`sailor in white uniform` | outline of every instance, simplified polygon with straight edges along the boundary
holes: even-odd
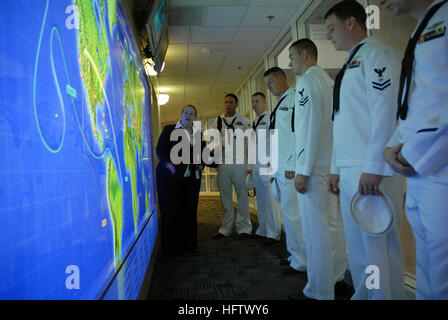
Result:
[[[422,1],[410,0],[406,1],[388,0],[383,3],[396,14],[411,14],[419,21],[409,43],[403,63],[399,95],[399,125],[384,154],[385,158],[395,171],[407,177],[406,213],[416,240],[416,299],[448,299],[448,181],[448,11],[448,0]]]
[[[258,92],[252,95],[252,107],[256,114],[252,124],[253,132],[251,138],[253,147],[253,160],[255,160],[255,164],[249,166],[248,174],[252,174],[256,192],[257,210],[259,225],[255,234],[265,239],[265,244],[275,244],[280,240],[281,234],[281,220],[279,203],[275,200],[270,183],[270,175],[267,174],[269,165],[270,141],[269,131],[270,121],[270,113],[266,109],[266,97],[262,92]]]
[[[250,129],[250,122],[246,117],[236,112],[238,104],[238,99],[236,95],[232,94],[226,94],[225,101],[226,112],[216,120],[216,127],[222,134],[223,149],[222,164],[218,164],[218,184],[222,206],[223,220],[222,224],[214,239],[218,239],[228,237],[232,233],[235,218],[232,198],[233,192],[232,186],[234,186],[237,197],[237,207],[236,230],[241,239],[249,237],[252,232],[252,225],[250,219],[249,205],[247,189],[245,182],[245,178],[247,169],[247,134],[244,139],[244,157],[242,157],[240,147],[238,149],[236,136],[231,134],[238,130],[245,132]],[[225,141],[233,138],[234,141]],[[231,163],[227,163],[230,159]]]
[[[391,48],[367,36],[366,27],[366,14],[364,8],[355,1],[343,1],[331,8],[325,16],[328,39],[332,41],[336,49],[350,51],[349,56],[343,68],[336,77],[333,102],[334,114],[334,137],[331,172],[329,180],[329,191],[338,194],[340,181],[340,195],[342,215],[350,268],[355,291],[351,299],[404,299],[404,265],[399,233],[401,225],[400,221],[402,212],[404,181],[400,176],[393,176],[393,171],[382,158],[383,150],[396,128],[397,97],[399,72],[399,57]],[[391,201],[397,214],[394,227],[385,235],[374,237],[360,231],[355,224],[351,215],[351,200],[358,190],[362,195],[378,195],[381,190]],[[372,279],[376,278],[380,281],[372,285]],[[373,275],[370,270],[380,270]]]
[[[286,76],[283,70],[277,67],[273,67],[264,73],[264,79],[267,87],[273,95],[279,98],[279,100],[271,115],[270,122],[270,130],[277,130],[278,135],[278,139],[271,138],[271,160],[274,174],[273,177],[278,185],[280,192],[280,203],[286,236],[286,242],[287,250],[290,255],[286,261],[281,261],[281,265],[288,265],[290,266],[282,271],[285,274],[303,273],[306,272],[306,256],[302,232],[301,217],[299,212],[296,191],[294,187],[295,167],[295,137],[293,129],[294,123],[294,108],[295,90],[289,87],[287,83]]]
[[[330,169],[333,138],[332,109],[333,81],[324,70],[317,66],[317,47],[310,39],[301,39],[292,44],[289,49],[291,64],[294,74],[299,77],[296,86],[295,115],[296,157],[295,183],[302,220],[303,234],[306,240],[307,266],[308,281],[302,292],[295,296],[298,299],[334,300],[334,289],[336,282],[343,280],[346,267],[346,257],[344,235],[341,219],[337,204],[337,197],[327,191],[327,179]]]

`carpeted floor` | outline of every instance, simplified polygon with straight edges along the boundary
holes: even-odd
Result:
[[[296,292],[304,287],[306,283],[306,274],[285,275],[281,272],[284,267],[279,265],[280,260],[286,258],[287,254],[284,240],[277,244],[269,246],[264,245],[262,240],[252,239],[239,240],[238,235],[234,232],[229,238],[215,240],[211,238],[217,233],[221,222],[221,209],[219,199],[213,199],[201,198],[199,203],[198,218],[198,238],[199,254],[187,254],[166,260],[158,259],[148,298],[150,300],[246,300],[287,300],[288,294]],[[254,233],[257,226],[257,216],[251,215]],[[349,297],[339,297],[344,300]]]

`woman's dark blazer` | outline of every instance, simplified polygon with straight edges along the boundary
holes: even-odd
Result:
[[[189,134],[182,128],[176,129],[174,124],[165,126],[160,136],[156,149],[157,155],[160,161],[159,167],[166,172],[171,176],[170,171],[166,167],[166,163],[172,163],[176,171],[173,177],[176,180],[180,180],[184,177],[188,164],[181,163],[179,164],[173,164],[170,160],[170,153],[173,147],[183,139],[188,139]],[[202,153],[206,146],[206,142],[204,141],[202,132],[197,132],[194,134],[199,135],[200,133],[201,151],[201,162],[202,166],[206,165],[202,158]],[[180,135],[176,141],[170,141],[171,133],[175,130],[181,130]],[[190,151],[190,164],[193,164],[193,146],[189,143]],[[200,139],[195,136],[194,139]],[[181,151],[178,155],[181,156]],[[214,167],[213,165],[210,167]],[[200,173],[202,174],[202,170]]]

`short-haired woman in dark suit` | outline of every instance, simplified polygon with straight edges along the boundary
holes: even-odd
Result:
[[[202,132],[193,128],[193,122],[198,114],[196,108],[189,104],[182,109],[181,119],[177,124],[165,126],[157,144],[157,155],[160,161],[156,169],[157,188],[161,218],[161,228],[162,252],[165,257],[171,256],[186,252],[197,252],[197,211],[203,166],[202,152],[205,147],[205,142],[202,138]],[[180,149],[178,143],[181,141],[188,143],[190,152],[186,160],[181,163],[170,157],[171,151],[176,145],[176,150]],[[193,143],[200,144],[200,148],[193,149]],[[174,151],[173,156],[182,155],[182,152]],[[176,137],[175,141],[169,141],[173,133],[172,140]],[[193,154],[195,149],[198,154]]]

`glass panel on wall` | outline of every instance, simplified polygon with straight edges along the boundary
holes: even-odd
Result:
[[[255,75],[253,75],[250,80],[250,86],[249,105],[249,110],[248,117],[251,123],[252,123],[253,120],[255,116],[255,114],[252,109],[252,95],[257,92],[257,88],[256,79]]]
[[[250,94],[251,98],[252,96],[257,90],[256,87],[257,89],[256,79],[254,74],[252,77],[251,75],[250,84]]]
[[[292,33],[290,29],[276,45],[275,49],[270,53],[267,59],[268,68],[271,68],[275,66],[278,66],[283,69],[287,77],[288,83],[290,87],[295,88],[295,78],[292,73],[292,69],[289,66],[289,54],[285,53],[288,51],[292,41]],[[272,112],[279,98],[274,97],[268,90],[267,94],[268,110]]]
[[[292,44],[292,41],[291,41],[285,45],[280,53],[278,54],[277,59],[277,66],[282,69],[285,73],[287,78],[288,84],[291,88],[295,88],[295,82],[296,84],[294,73],[293,75],[292,68],[288,65],[290,64],[289,55],[289,48]]]
[[[255,116],[254,117],[254,113],[252,110],[252,96],[256,91],[257,85],[255,82],[255,78],[252,76],[250,79],[250,85],[249,87],[250,89],[248,97],[249,101],[249,105],[247,107],[248,110],[247,117],[251,123]]]
[[[291,69],[291,67],[289,65],[290,62],[289,57],[289,48],[292,44],[292,41],[290,41],[282,50],[278,55],[277,58],[277,64],[279,68],[286,69]]]
[[[239,102],[240,114],[244,114],[245,108],[245,99],[244,88],[243,86],[240,90],[239,97]]]
[[[210,192],[219,192],[217,174],[216,172],[216,175],[210,175]]]
[[[265,94],[266,96],[266,86],[264,82],[264,78],[263,75],[265,70],[264,63],[261,63],[260,65],[251,77],[250,80],[250,90],[248,96],[248,115],[247,115],[250,121],[251,121],[255,118],[255,114],[252,109],[252,95],[256,93],[257,92],[261,92]]]
[[[204,173],[201,178],[201,185],[200,192],[205,192],[207,191],[206,176]]]
[[[239,102],[239,104],[237,110],[238,113],[242,114],[243,112],[244,99],[243,90],[239,90],[237,94]]]
[[[264,76],[265,68],[264,63],[262,63],[255,73],[255,76],[254,74],[256,86],[255,92],[263,92],[266,96],[266,86],[264,80]]]
[[[251,109],[251,103],[250,84],[248,81],[244,86],[244,91],[243,89],[245,99],[244,114],[248,113]]]
[[[207,119],[203,119],[202,121],[201,119],[201,128],[203,133],[206,131],[207,127]]]
[[[344,63],[348,53],[347,51],[337,51],[331,41],[327,40],[327,33],[324,16],[331,7],[341,1],[337,0],[330,0],[328,1],[323,1],[310,16],[306,19],[303,25],[303,20],[299,28],[305,28],[306,37],[312,40],[316,44],[318,51],[318,65],[321,67],[334,79]]]

